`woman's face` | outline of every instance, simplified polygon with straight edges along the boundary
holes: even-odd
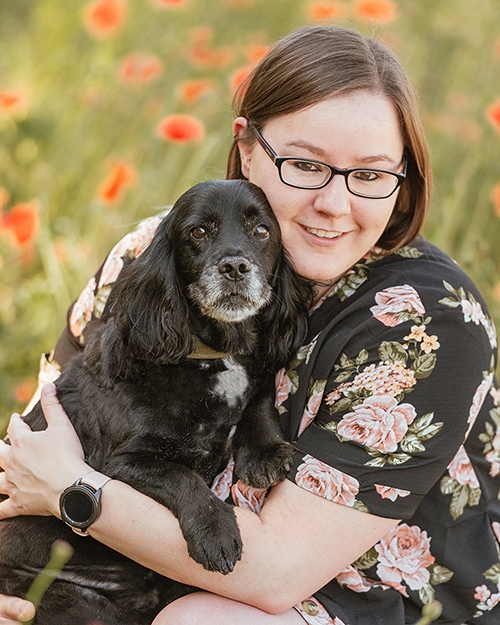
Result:
[[[347,190],[345,178],[337,174],[323,189],[297,189],[281,183],[278,170],[260,144],[239,141],[243,175],[263,189],[280,224],[284,244],[298,273],[312,280],[331,283],[337,280],[375,245],[388,223],[396,202],[397,191],[387,199],[370,199],[354,196]],[[402,172],[403,142],[399,121],[393,105],[386,96],[366,91],[360,91],[329,99],[295,113],[274,118],[260,129],[263,136],[278,155],[320,160],[340,169],[360,167]],[[247,124],[247,119],[239,117],[234,124],[235,135],[239,134]]]

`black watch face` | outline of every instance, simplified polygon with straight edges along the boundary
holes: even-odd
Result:
[[[62,504],[62,512],[65,521],[77,527],[91,524],[97,516],[98,504],[95,494],[81,486],[77,486],[69,489],[65,494]]]

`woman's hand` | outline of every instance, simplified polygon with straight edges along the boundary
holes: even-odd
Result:
[[[33,618],[35,614],[35,608],[31,603],[20,598],[0,595],[0,625],[19,625],[19,621],[27,621]]]
[[[21,515],[59,516],[59,497],[62,491],[76,480],[92,470],[84,461],[84,455],[80,442],[72,425],[57,399],[55,386],[47,383],[42,390],[41,403],[48,424],[46,430],[33,432],[20,415],[13,414],[7,432],[11,445],[0,440],[0,466],[4,471],[0,476],[0,493],[9,497],[0,503],[0,519]]]

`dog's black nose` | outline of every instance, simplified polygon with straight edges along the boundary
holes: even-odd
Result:
[[[225,258],[218,263],[218,272],[230,280],[237,281],[243,279],[247,273],[251,271],[251,265],[249,261],[243,257],[231,257],[229,258]]]

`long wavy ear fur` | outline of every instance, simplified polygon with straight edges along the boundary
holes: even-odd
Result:
[[[162,221],[149,246],[139,257],[124,267],[113,289],[112,298],[105,317],[111,317],[121,342],[125,345],[128,352],[133,358],[157,364],[174,364],[192,351],[192,334],[189,329],[189,312],[187,303],[178,280],[173,255],[171,232],[172,217],[171,213]]]
[[[312,283],[298,275],[294,270],[284,250],[282,250],[275,276],[273,297],[271,301],[262,312],[260,318],[264,335],[269,337],[262,349],[261,357],[265,366],[275,371],[286,364],[293,356],[304,340],[306,335],[308,322],[308,308],[313,298]]]

